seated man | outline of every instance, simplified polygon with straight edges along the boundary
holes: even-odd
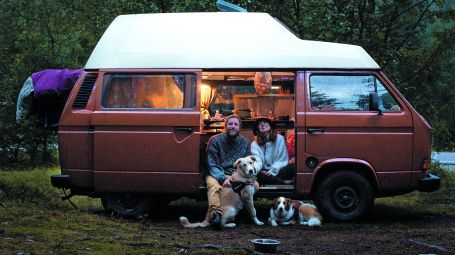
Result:
[[[208,174],[206,178],[208,202],[209,206],[207,215],[210,219],[211,226],[217,228],[221,227],[221,219],[222,211],[220,207],[220,197],[219,192],[222,187],[231,187],[231,175],[235,170],[233,167],[234,162],[239,158],[249,156],[250,152],[249,143],[243,136],[239,134],[241,122],[240,118],[234,114],[225,119],[225,132],[214,136],[209,140],[207,148],[207,160]],[[258,189],[259,185],[255,182],[255,188]]]

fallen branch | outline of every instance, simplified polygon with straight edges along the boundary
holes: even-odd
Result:
[[[438,245],[430,244],[413,240],[414,239],[408,239],[407,241],[408,243],[422,247],[431,248],[438,250],[442,252],[446,252],[449,251],[445,248]]]

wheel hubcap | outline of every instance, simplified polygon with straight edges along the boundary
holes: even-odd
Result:
[[[332,199],[334,202],[335,206],[339,209],[343,211],[350,211],[354,209],[357,205],[358,201],[358,196],[357,191],[352,188],[352,187],[347,186],[343,186],[338,188],[333,192]]]

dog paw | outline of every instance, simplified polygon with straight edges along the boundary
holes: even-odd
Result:
[[[179,221],[182,226],[189,224],[189,220],[185,217],[183,216],[179,218]]]
[[[236,227],[236,224],[235,223],[228,223],[222,226],[228,228],[232,228]]]
[[[255,219],[254,220],[255,224],[259,226],[264,225],[264,224],[261,220],[260,222],[257,218]]]
[[[274,220],[269,218],[269,220],[268,221],[271,226],[276,227],[278,226],[277,222]]]
[[[321,226],[321,221],[319,219],[315,218],[311,218],[307,223],[308,226],[312,227],[316,227]]]
[[[291,220],[289,221],[281,222],[281,225],[294,225],[295,223],[295,221]]]

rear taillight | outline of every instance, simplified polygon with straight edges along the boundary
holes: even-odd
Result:
[[[431,160],[429,159],[425,159],[422,161],[422,165],[421,170],[424,171],[428,170],[429,169],[431,164]]]

